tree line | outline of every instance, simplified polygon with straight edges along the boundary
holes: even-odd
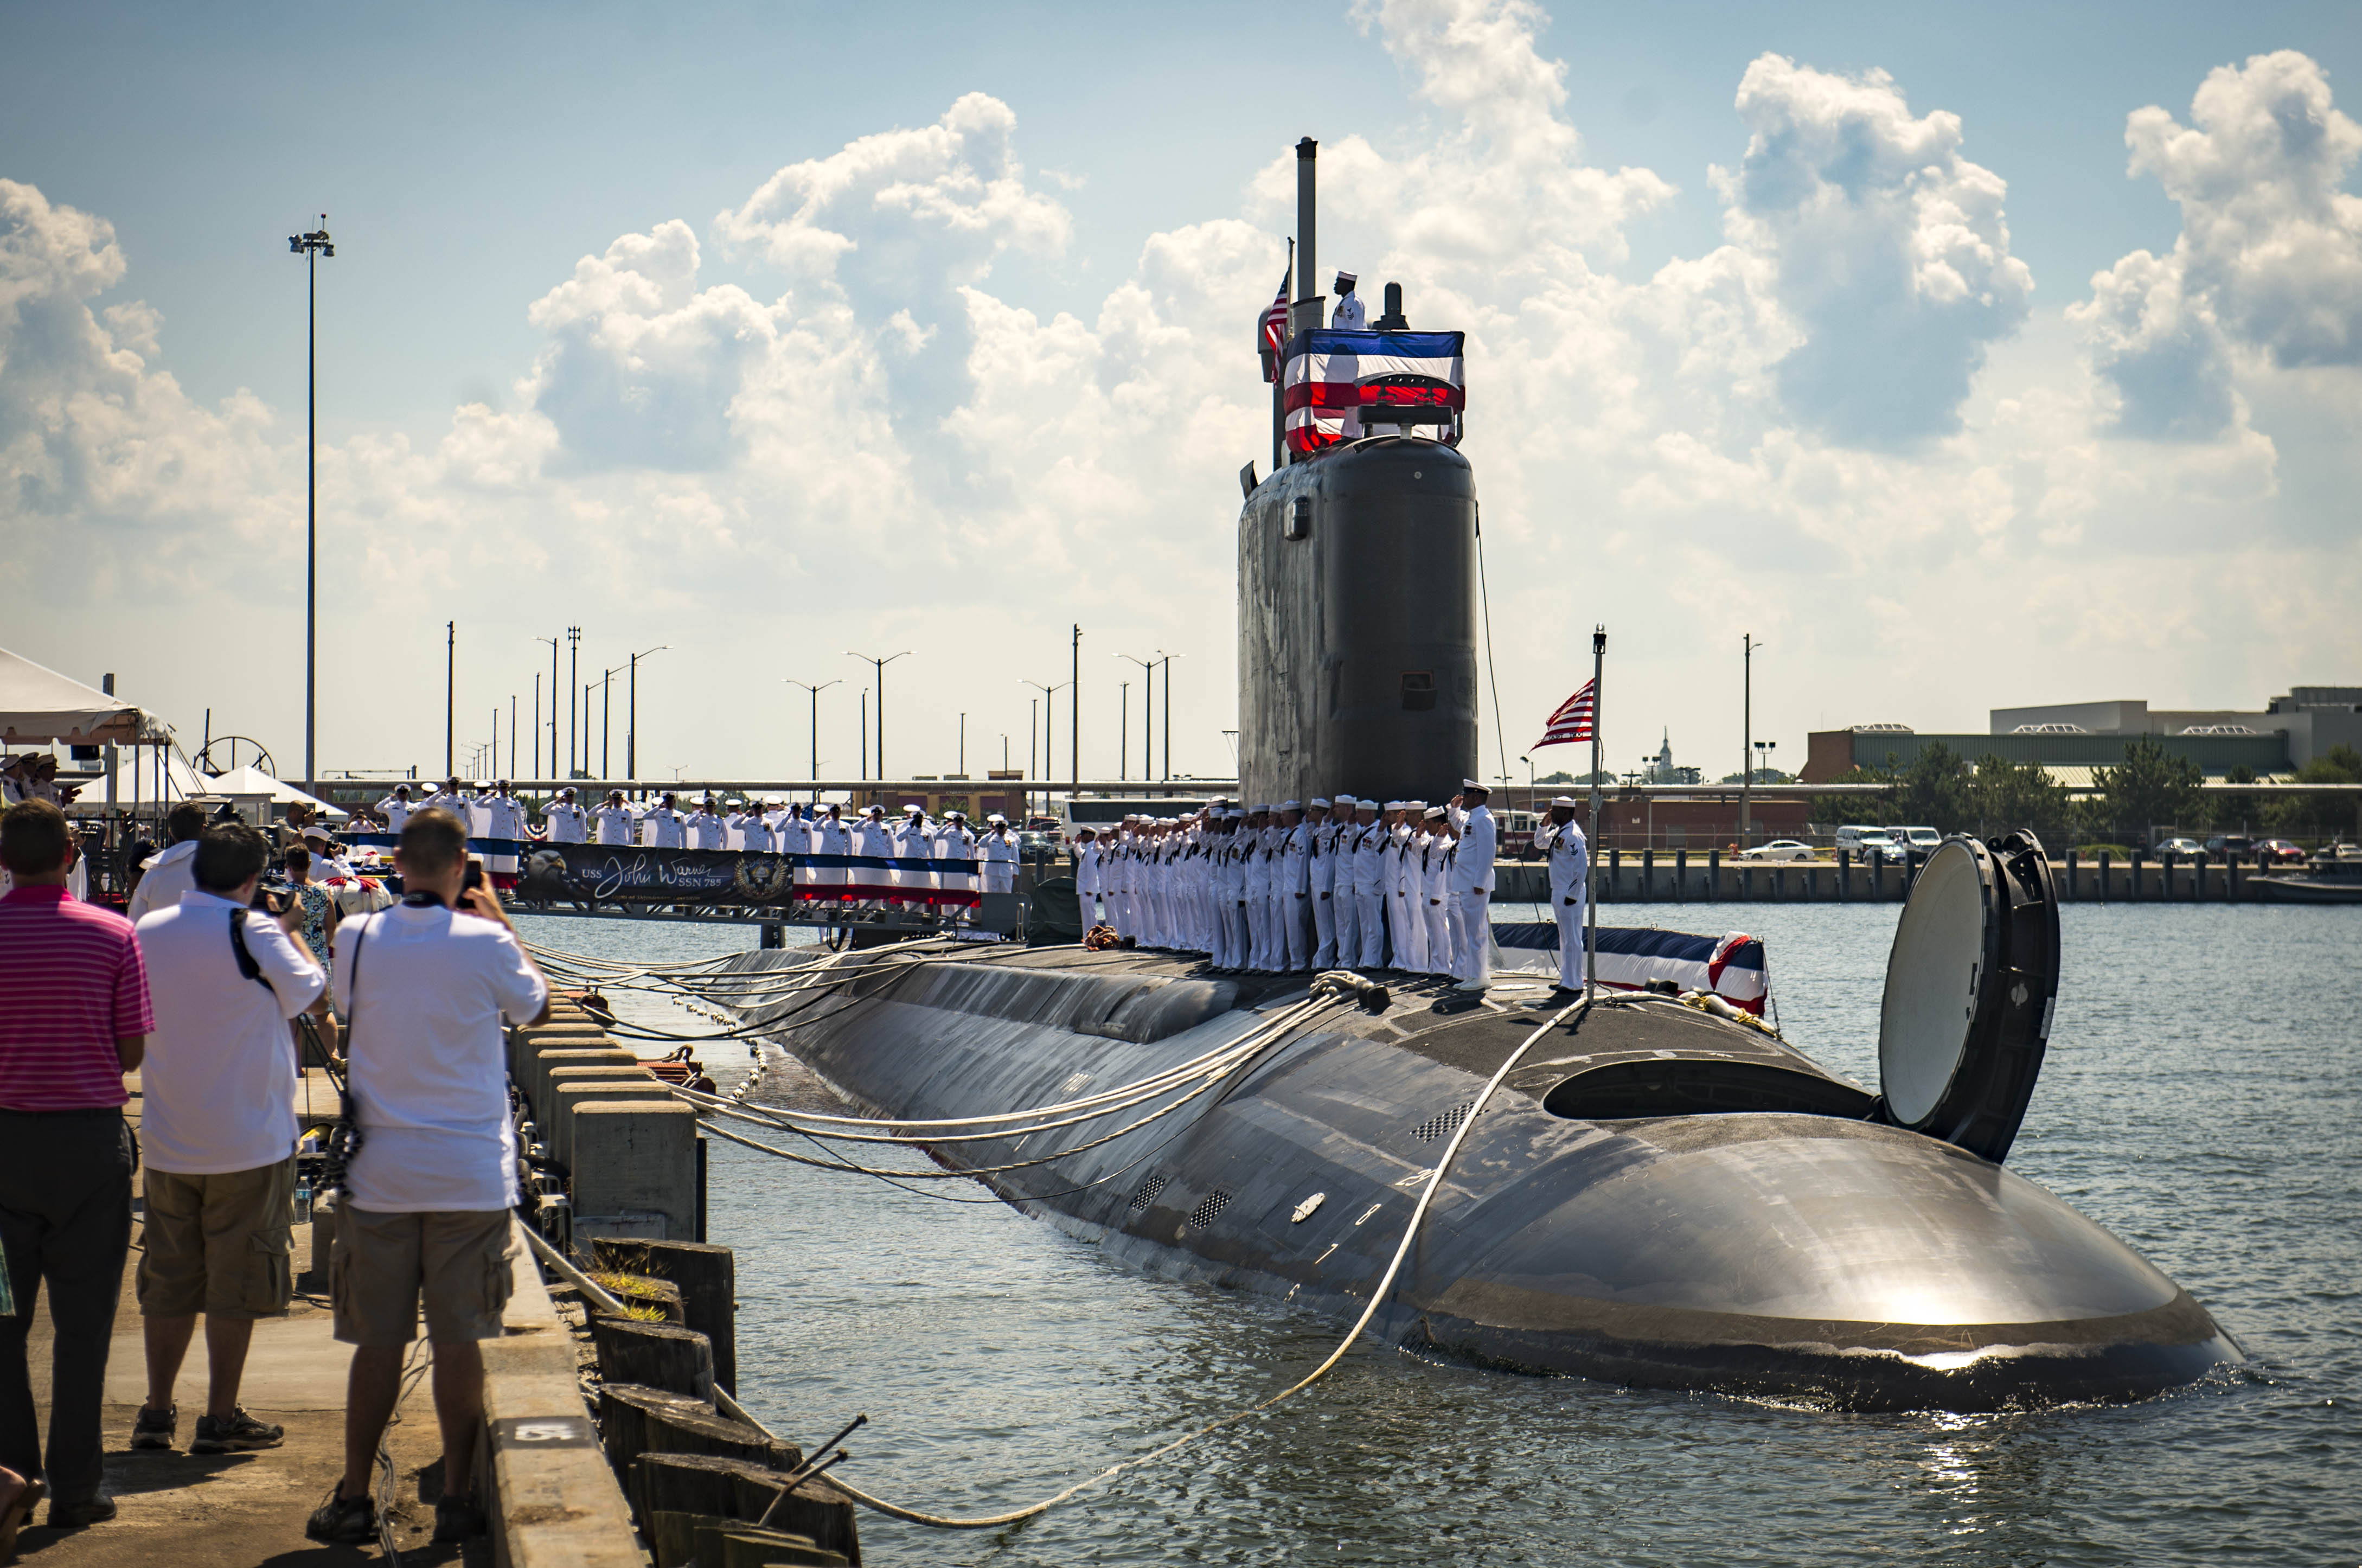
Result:
[[[1884,795],[1813,797],[1812,819],[1819,823],[1931,826],[1941,832],[1990,835],[2028,826],[2054,849],[2086,843],[2128,845],[2140,842],[2153,827],[2194,831],[2255,832],[2282,836],[2324,838],[2355,835],[2357,807],[2355,797],[2326,793],[2260,797],[2208,795],[2199,766],[2144,737],[2127,745],[2122,766],[2094,769],[2097,795],[2072,798],[2038,763],[2014,763],[1989,754],[1974,763],[1938,741],[1925,745],[1907,765],[1890,753],[1883,767],[1855,767],[1834,782],[1891,784]],[[2295,781],[2309,784],[2362,783],[2362,752],[2339,745],[2299,769]],[[2230,783],[2254,782],[2253,772],[2239,767],[2227,777]]]

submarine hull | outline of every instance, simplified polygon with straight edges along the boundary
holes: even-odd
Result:
[[[2199,1303],[2122,1242],[2035,1184],[1936,1139],[1871,1120],[1872,1099],[1762,1032],[1669,1002],[1598,1007],[1537,1043],[1471,1127],[1374,1330],[1392,1343],[1504,1368],[1868,1409],[1987,1409],[2141,1397],[2195,1379],[2241,1354]],[[1280,1037],[1219,1093],[1153,1102],[1105,1122],[931,1151],[947,1169],[973,1171],[1003,1198],[1148,1273],[1253,1289],[1349,1318],[1361,1311],[1399,1243],[1424,1180],[1493,1071],[1547,1015],[1409,990],[1375,1014],[1341,1006]],[[842,1009],[778,1038],[852,1104],[886,1120],[979,1116],[1049,1104],[1135,1081],[1247,1035],[1303,987],[1212,976],[1153,955],[999,952],[925,961],[870,956]],[[1116,1128],[1168,1107],[1170,1113],[1087,1149]],[[795,961],[774,952],[740,959],[749,968]]]

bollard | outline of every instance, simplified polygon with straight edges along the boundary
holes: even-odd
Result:
[[[692,1238],[696,1228],[695,1154],[696,1116],[691,1107],[673,1099],[598,1101],[577,1107],[573,1114],[572,1224],[579,1247],[603,1236],[643,1236],[659,1240]]]
[[[2097,863],[2100,900],[2103,903],[2110,900],[2113,866],[2111,854],[2103,850],[2098,855]]]
[[[2070,901],[2080,901],[2081,897],[2079,878],[2078,853],[2070,848],[2065,857],[2065,878],[2067,899]]]
[[[1686,848],[1674,850],[1673,897],[1674,902],[1682,902],[1686,900],[1686,875],[1688,867]]]
[[[2136,848],[2132,853],[2130,857],[2129,895],[2133,901],[2139,902],[2143,892],[2143,853]]]
[[[1620,899],[1620,848],[1610,847],[1608,857],[1608,877],[1607,880],[1608,897],[1612,899]]]
[[[1642,901],[1652,901],[1654,898],[1653,873],[1654,866],[1653,848],[1644,847],[1641,852],[1639,897]]]
[[[1851,851],[1840,849],[1837,853],[1837,879],[1838,901],[1850,901],[1852,894],[1851,882]]]

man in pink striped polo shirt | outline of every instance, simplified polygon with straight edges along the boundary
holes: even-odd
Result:
[[[134,1145],[124,1114],[124,1072],[138,1068],[152,1025],[145,968],[129,921],[71,898],[65,887],[77,854],[66,820],[55,804],[30,800],[0,814],[0,856],[16,886],[0,902],[0,1238],[17,1311],[0,1319],[0,1464],[29,1477],[45,1470],[25,1349],[36,1297],[46,1285],[54,1333],[47,1474],[51,1527],[76,1529],[115,1517],[116,1504],[102,1494],[101,1407],[106,1362],[129,1237]]]

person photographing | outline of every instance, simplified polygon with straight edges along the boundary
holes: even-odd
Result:
[[[509,1116],[502,1022],[537,1023],[547,1019],[549,986],[515,935],[497,896],[467,857],[468,827],[451,812],[428,809],[411,818],[393,857],[407,893],[392,909],[344,920],[336,933],[333,975],[347,1009],[346,1058],[360,1146],[349,1161],[329,1268],[336,1338],[355,1346],[348,1377],[345,1475],[306,1524],[307,1536],[327,1543],[362,1544],[375,1538],[377,1518],[370,1489],[375,1455],[398,1397],[402,1364],[423,1311],[433,1353],[433,1397],[442,1437],[444,1491],[436,1511],[436,1540],[460,1541],[482,1531],[485,1517],[471,1489],[484,1399],[480,1341],[500,1338],[510,1289],[511,1208],[517,1202],[515,1138]]]

